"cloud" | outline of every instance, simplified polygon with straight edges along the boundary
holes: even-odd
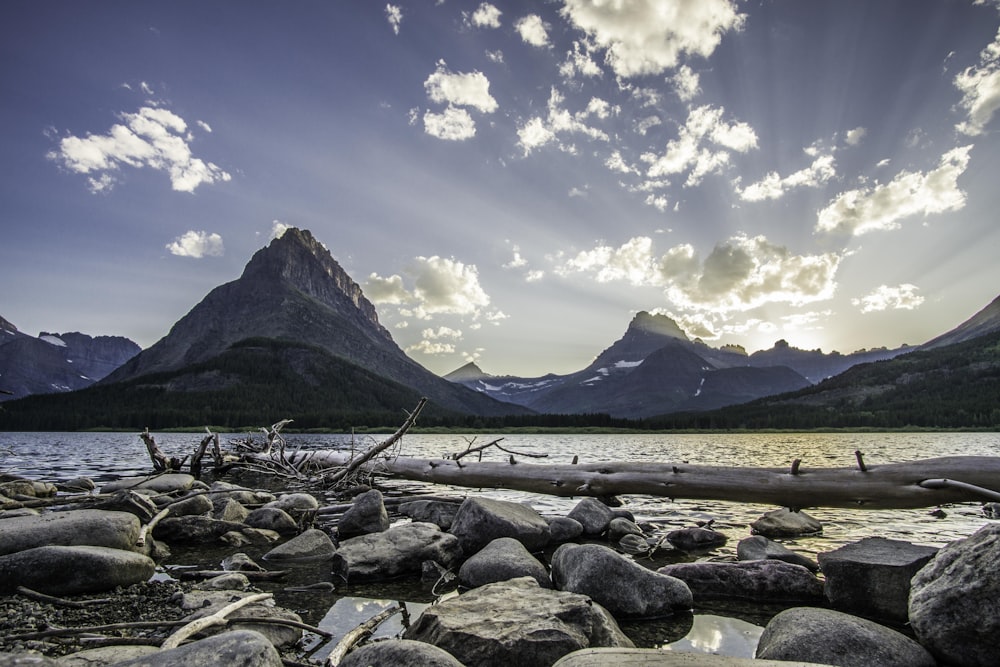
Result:
[[[470,16],[466,15],[468,22],[477,27],[494,28],[499,28],[501,24],[500,19],[502,12],[495,6],[487,2],[482,2]]]
[[[587,42],[573,41],[573,51],[567,51],[566,58],[559,68],[560,74],[566,79],[570,79],[577,75],[589,78],[602,76],[603,72],[600,67],[592,58],[592,52]]]
[[[271,239],[275,239],[279,238],[293,225],[289,225],[279,220],[276,219],[272,221]]]
[[[671,81],[674,85],[676,93],[681,100],[686,102],[691,100],[701,92],[700,87],[699,75],[692,70],[689,66],[684,65],[679,68],[671,79]]]
[[[385,278],[372,272],[363,289],[374,304],[408,305],[407,313],[419,319],[430,319],[436,315],[457,315],[477,318],[483,314],[491,300],[479,283],[478,268],[474,265],[467,265],[454,259],[436,256],[428,257],[420,256],[405,271],[412,284],[412,289],[406,289],[403,277],[396,275]]]
[[[224,252],[223,240],[219,234],[191,230],[165,246],[173,255],[184,257],[199,258],[206,256],[222,256]]]
[[[971,136],[982,134],[1000,106],[1000,29],[994,41],[981,52],[979,67],[969,67],[955,77],[954,84],[963,95],[960,105],[967,113],[967,119],[955,126],[958,131]]]
[[[155,170],[168,172],[174,191],[193,192],[199,185],[231,180],[231,176],[215,164],[193,157],[189,144],[193,139],[184,120],[167,109],[143,106],[137,113],[120,113],[123,123],[113,125],[106,135],[68,136],[60,140],[58,150],[50,152],[46,157],[60,162],[70,171],[83,174],[96,174],[88,179],[92,192],[108,191],[116,181],[115,175],[122,165],[136,168],[149,167]]]
[[[532,14],[517,20],[514,24],[514,26],[524,42],[536,47],[544,47],[549,44],[549,40],[546,23],[537,15]]]
[[[548,103],[548,112],[546,117],[534,117],[525,122],[517,131],[519,143],[526,157],[533,150],[557,140],[559,134],[581,134],[592,139],[608,141],[610,137],[602,130],[588,125],[585,121],[593,116],[600,119],[607,118],[613,110],[608,103],[598,98],[592,98],[584,110],[573,114],[561,106],[566,99],[556,88],[552,86]],[[559,144],[561,150],[572,150],[567,145]]]
[[[369,276],[364,287],[365,295],[374,303],[378,304],[401,305],[412,301],[412,295],[406,290],[402,277],[397,274],[384,278],[373,272]]]
[[[576,28],[585,32],[597,47],[605,50],[605,60],[618,76],[626,78],[641,75],[658,74],[677,65],[681,54],[699,55],[706,58],[713,53],[726,31],[742,29],[746,16],[737,12],[736,3],[729,0],[631,0],[627,2],[608,2],[604,0],[566,0],[561,12]]]
[[[387,4],[385,8],[386,17],[395,35],[398,35],[400,31],[400,26],[403,17],[401,8],[395,5]]]
[[[972,145],[951,149],[943,155],[937,168],[927,173],[901,171],[890,183],[847,191],[839,195],[825,208],[819,212],[816,227],[817,231],[832,232],[846,232],[856,236],[877,230],[890,230],[899,228],[901,219],[920,214],[927,215],[962,209],[966,203],[965,193],[958,188],[957,179],[967,168]]]
[[[862,313],[867,313],[895,309],[915,310],[925,301],[924,297],[915,294],[919,288],[911,284],[905,283],[894,287],[881,285],[872,292],[864,297],[852,299],[850,303],[859,307]]]
[[[425,90],[432,101],[452,105],[472,107],[484,113],[493,113],[498,107],[497,101],[489,94],[490,81],[482,72],[475,71],[468,73],[453,73],[448,70],[445,61],[439,60],[435,72],[428,76],[424,83]]]
[[[761,180],[738,191],[740,198],[745,201],[756,202],[771,199],[777,199],[785,195],[788,190],[800,187],[817,187],[831,180],[836,174],[835,161],[832,155],[823,155],[816,158],[810,166],[782,178],[777,172],[770,172]]]
[[[448,105],[443,113],[426,112],[423,117],[425,132],[439,139],[458,141],[469,139],[475,136],[476,130],[475,122],[467,110]]]
[[[845,140],[848,145],[853,146],[858,145],[867,133],[866,127],[857,127],[847,132],[846,135]]]

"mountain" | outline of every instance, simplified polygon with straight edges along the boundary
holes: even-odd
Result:
[[[94,337],[77,332],[59,334],[42,332],[36,337],[22,333],[11,323],[0,316],[0,388],[11,394],[0,394],[0,400],[11,400],[30,395],[72,391],[86,387],[105,377],[139,352],[141,347],[125,337],[101,336]]]
[[[883,348],[860,351],[845,355],[838,352],[824,353],[819,350],[802,350],[791,346],[784,340],[778,340],[771,349],[759,351],[750,355],[748,359],[749,365],[756,367],[787,366],[795,370],[814,384],[830,377],[837,375],[858,364],[884,360],[912,351],[913,347],[905,346],[894,349]]]
[[[465,414],[494,415],[529,412],[522,407],[499,402],[438,377],[411,359],[398,347],[387,330],[379,323],[376,310],[357,284],[308,231],[291,228],[253,255],[239,279],[215,288],[172,327],[166,336],[105,378],[101,384],[121,383],[153,374],[174,373],[212,360],[246,339],[272,339],[315,348],[376,376],[419,393],[441,408]],[[226,388],[224,379],[201,376],[197,384],[200,391]],[[169,390],[184,391],[176,382]]]
[[[973,339],[1000,330],[1000,295],[988,305],[969,319],[954,329],[923,344],[920,349],[933,349]]]

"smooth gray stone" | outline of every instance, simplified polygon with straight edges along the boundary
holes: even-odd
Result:
[[[214,506],[210,498],[205,493],[188,497],[173,503],[170,506],[170,516],[201,515],[206,514],[212,511]]]
[[[348,537],[385,531],[389,528],[390,523],[381,492],[377,490],[370,490],[355,497],[351,507],[342,516],[338,522],[337,531],[339,536]]]
[[[18,586],[23,586],[45,594],[60,596],[101,592],[146,581],[152,577],[155,571],[155,564],[149,557],[135,552],[96,546],[44,546],[0,556],[0,592],[10,592]]]
[[[587,497],[580,500],[567,516],[579,522],[584,527],[584,534],[591,536],[601,535],[607,530],[610,523],[615,517],[614,510],[596,498]]]
[[[420,500],[399,504],[398,511],[415,522],[425,522],[437,524],[442,530],[449,530],[461,504],[452,502],[425,500]]]
[[[184,544],[203,544],[217,541],[225,534],[231,531],[239,532],[244,528],[244,524],[213,519],[205,516],[168,517],[156,524],[153,530],[153,534],[156,539],[169,543]]]
[[[657,572],[680,579],[687,584],[696,600],[709,599],[744,599],[765,601],[817,601],[823,597],[823,583],[807,568],[777,560],[763,561],[678,563],[659,568]]]
[[[726,544],[727,538],[724,534],[710,529],[698,527],[689,527],[668,532],[665,539],[676,549],[687,552],[698,552],[711,550]]]
[[[987,524],[969,537],[944,546],[930,562],[913,577],[909,601],[909,620],[915,635],[931,652],[945,663],[973,667],[993,666],[998,664],[997,638],[1000,634],[1000,524]]]
[[[756,658],[778,660],[797,660],[809,662],[827,663],[841,667],[936,667],[936,661],[920,644],[898,632],[869,620],[832,610],[807,607],[797,607],[780,612],[769,622],[760,638],[756,652]]]
[[[14,653],[4,652],[0,652],[0,667],[59,667],[60,662],[37,653],[25,652]]]
[[[332,558],[336,548],[330,537],[321,529],[309,529],[272,549],[262,556],[267,561],[308,561],[327,560]]]
[[[158,652],[159,648],[155,646],[135,645],[119,645],[94,648],[76,652],[58,658],[55,662],[60,667],[103,667],[116,664],[123,661],[143,657]]]
[[[643,535],[642,530],[631,520],[621,517],[615,517],[609,524],[607,532],[607,539],[612,542],[617,542],[627,535]]]
[[[406,574],[419,574],[422,570],[422,562],[428,560],[434,561],[447,569],[458,563],[462,555],[462,550],[457,537],[441,531],[437,525],[426,523],[411,523],[393,527],[386,531],[351,538],[342,542],[333,557],[332,572],[348,582],[371,581],[391,578]]]
[[[318,509],[319,505],[317,500],[312,494],[301,493],[289,493],[278,496],[276,500],[266,503],[263,507],[273,507],[293,514],[297,511],[306,511]]]
[[[556,662],[552,667],[747,667],[830,667],[825,665],[795,661],[762,660],[696,653],[687,653],[666,651],[655,649],[591,648],[579,650],[565,656]]]
[[[467,497],[462,503],[449,531],[458,538],[465,554],[474,554],[493,540],[502,537],[511,537],[518,540],[532,553],[544,548],[549,542],[548,523],[532,508],[523,504],[486,498]]]
[[[168,473],[151,477],[138,477],[124,478],[108,483],[101,487],[101,493],[105,494],[124,489],[136,490],[142,489],[154,492],[158,494],[164,494],[190,490],[196,481],[192,475],[184,473]]]
[[[352,651],[339,663],[340,667],[464,667],[459,661],[446,651],[426,642],[401,639],[391,639],[367,644]]]
[[[276,500],[275,495],[268,492],[251,489],[227,482],[221,481],[216,481],[211,484],[210,489],[213,493],[213,498],[231,498],[246,506],[262,505]]]
[[[778,560],[805,567],[814,572],[819,570],[818,564],[807,557],[791,550],[779,543],[773,541],[762,535],[756,535],[740,540],[737,546],[737,558],[741,561],[770,560]]]
[[[271,530],[283,535],[294,534],[298,532],[298,523],[286,512],[276,508],[260,508],[250,512],[244,522],[249,527],[267,530]]]
[[[239,523],[243,523],[249,514],[249,510],[237,500],[232,498],[220,498],[213,501],[213,505],[212,518],[218,520]]]
[[[767,512],[751,524],[751,530],[753,534],[763,535],[770,538],[793,537],[804,535],[818,534],[822,532],[822,525],[819,521],[802,511],[794,512],[786,508],[783,508]]]
[[[584,529],[581,523],[574,519],[567,517],[555,517],[548,520],[550,539],[550,544],[560,544],[574,540],[583,535]]]
[[[463,563],[458,572],[458,580],[461,585],[472,588],[491,583],[513,579],[529,575],[543,588],[552,588],[552,583],[543,564],[537,559],[518,541],[512,538],[498,538],[490,543]]]
[[[127,550],[137,550],[136,544],[140,531],[140,521],[134,514],[88,509],[22,516],[4,519],[0,533],[0,556],[37,547],[59,545],[64,546],[85,545]]]
[[[235,630],[210,637],[172,649],[117,663],[113,667],[176,667],[180,665],[187,667],[283,667],[283,663],[279,654],[270,641],[258,632],[246,630]]]

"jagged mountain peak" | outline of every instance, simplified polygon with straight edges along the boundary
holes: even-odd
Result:
[[[0,331],[3,331],[11,333],[19,333],[17,327],[2,317],[0,317]]]
[[[665,315],[659,314],[652,314],[646,311],[640,311],[633,318],[628,327],[628,331],[647,333],[674,338],[686,341],[689,340],[686,334],[673,319]]]
[[[459,382],[472,381],[493,377],[486,373],[474,362],[469,362],[442,377],[451,382]]]

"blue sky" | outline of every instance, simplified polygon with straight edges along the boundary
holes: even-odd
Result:
[[[1000,8],[995,0],[878,0],[781,1],[675,0],[507,2],[409,1],[70,2],[11,0],[0,5],[0,280],[5,287],[0,314],[21,330],[123,335],[149,347],[213,287],[237,278],[251,255],[287,225],[309,229],[363,288],[398,343],[416,360],[442,375],[472,359],[489,373],[531,375],[578,370],[619,337],[637,310],[668,313],[693,337],[756,351],[783,337],[796,347],[840,351],[923,342],[962,322],[1000,293],[999,224]]]

